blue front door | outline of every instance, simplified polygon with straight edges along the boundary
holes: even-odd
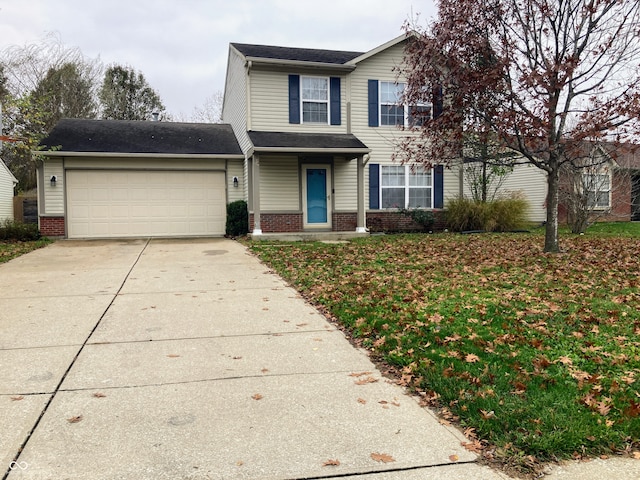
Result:
[[[328,210],[327,179],[327,168],[306,168],[306,197],[307,219],[307,224],[328,224]]]

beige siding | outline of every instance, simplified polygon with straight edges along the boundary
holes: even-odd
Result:
[[[460,196],[460,174],[459,165],[455,165],[450,168],[444,168],[443,182],[444,188],[444,208],[446,208],[448,200],[454,199]]]
[[[334,158],[334,207],[337,212],[344,211],[352,212],[357,210],[357,159],[349,160],[339,157]]]
[[[517,192],[523,194],[529,204],[528,220],[534,222],[540,222],[546,219],[547,176],[545,172],[530,164],[515,166],[513,172],[508,175],[497,193],[500,195],[507,195]],[[471,197],[470,189],[465,180],[463,187],[465,197]]]
[[[222,118],[223,122],[231,124],[242,151],[246,153],[249,149],[251,145],[247,132],[247,97],[248,93],[247,88],[247,76],[243,58],[230,47],[227,70]]]
[[[327,124],[289,124],[288,74],[306,75],[300,71],[283,72],[279,71],[267,71],[260,69],[253,69],[250,75],[251,107],[251,125],[253,130],[260,131],[282,131],[333,133],[346,133],[346,110],[345,77],[341,76],[341,125],[334,126]],[[311,76],[336,76],[335,74],[315,72]]]
[[[244,178],[243,160],[232,160],[227,163],[227,187],[228,197],[227,199],[228,203],[244,199],[244,195],[245,183]],[[239,184],[237,188],[233,186],[233,178],[238,177]]]
[[[40,214],[45,216],[58,215],[64,215],[65,211],[64,204],[64,187],[65,183],[63,163],[63,159],[53,158],[49,158],[44,160],[43,171],[44,209],[40,208]],[[54,175],[57,177],[56,186],[51,186],[50,179]]]
[[[261,211],[298,211],[301,209],[300,204],[300,186],[298,162],[297,157],[279,157],[261,156],[260,161],[260,193]]]
[[[14,179],[5,164],[0,159],[0,221],[7,220],[13,220],[14,216],[13,207],[14,185]]]

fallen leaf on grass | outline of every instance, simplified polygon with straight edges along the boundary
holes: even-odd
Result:
[[[74,416],[67,419],[67,422],[70,423],[79,423],[81,420],[82,422],[83,416],[81,415],[77,415],[79,416]]]
[[[10,397],[11,401],[20,401],[24,399],[24,396],[20,395],[18,396],[14,396]]]
[[[251,398],[255,400],[260,400],[265,397],[262,396],[264,395],[262,395],[258,393],[254,394]]]
[[[371,453],[371,458],[375,461],[385,463],[395,462],[395,459],[391,456],[387,454],[381,453]]]
[[[331,459],[324,461],[322,467],[330,466],[338,466],[340,465],[340,461],[336,459]]]

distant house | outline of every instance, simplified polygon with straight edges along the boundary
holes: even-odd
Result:
[[[581,208],[588,211],[591,220],[624,221],[640,221],[640,145],[629,143],[603,142],[596,143],[586,142],[579,147],[585,164],[591,166],[572,172],[567,172],[560,178],[560,188],[565,194],[559,208],[560,220],[568,220],[571,216],[571,203],[582,203]]]
[[[18,181],[8,168],[4,162],[0,159],[0,221],[10,220],[14,220],[13,200],[15,187],[18,183]]]

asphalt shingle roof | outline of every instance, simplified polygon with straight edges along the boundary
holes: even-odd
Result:
[[[290,148],[313,149],[321,150],[326,149],[363,150],[368,148],[365,144],[352,134],[303,133],[285,132],[253,131],[247,132],[253,144],[256,148]]]
[[[62,119],[40,144],[46,149],[52,149],[64,152],[157,154],[180,155],[188,154],[199,155],[243,155],[230,124],[210,124],[143,121],[71,119]]]
[[[246,57],[266,58],[271,59],[310,62],[316,62],[334,64],[343,64],[363,54],[363,52],[339,51],[318,49],[298,48],[234,43],[230,44]]]

